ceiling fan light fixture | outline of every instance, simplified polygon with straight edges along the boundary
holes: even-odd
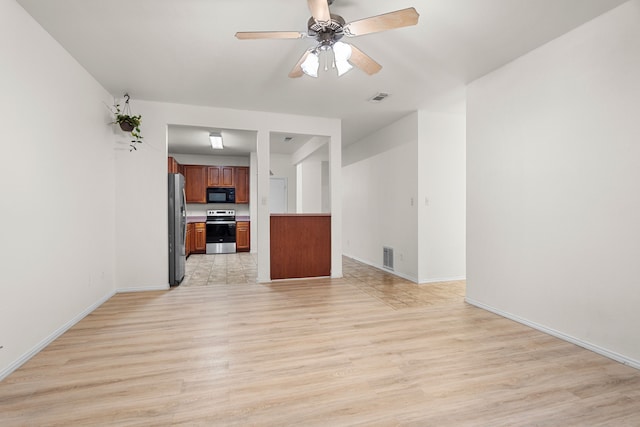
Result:
[[[337,68],[338,76],[341,76],[352,69],[354,67],[347,61],[351,58],[352,50],[350,45],[342,42],[336,42],[333,46],[334,57],[336,68]]]
[[[320,51],[334,50],[333,68],[338,68],[338,75],[341,76],[355,66],[370,75],[377,74],[383,67],[356,47],[338,42],[345,36],[353,37],[410,26],[418,24],[419,15],[415,8],[411,7],[353,21],[347,23],[343,17],[331,13],[329,6],[333,3],[333,0],[307,0],[308,6],[312,16],[307,22],[307,33],[283,31],[241,32],[236,33],[237,38],[242,40],[251,39],[280,39],[309,37],[315,39],[318,43],[317,47],[307,50],[289,74],[289,78],[299,78],[304,74],[318,78],[319,56]],[[325,72],[329,68],[325,62]]]
[[[318,54],[314,52],[310,52],[305,59],[301,65],[302,70],[305,74],[315,78],[318,78],[319,60]]]
[[[213,132],[211,132],[209,136],[210,141],[212,149],[222,149],[224,148],[223,143],[223,141],[221,133]]]

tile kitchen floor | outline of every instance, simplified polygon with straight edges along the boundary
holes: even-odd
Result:
[[[257,255],[249,253],[236,253],[234,254],[194,254],[190,255],[186,262],[185,278],[180,286],[184,287],[199,286],[206,286],[228,284],[239,284],[256,283],[257,271]]]

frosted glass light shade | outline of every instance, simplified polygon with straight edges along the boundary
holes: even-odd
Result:
[[[319,60],[319,56],[315,53],[311,52],[306,58],[301,65],[302,71],[307,75],[318,78]]]
[[[222,135],[218,133],[210,133],[209,137],[212,148],[213,149],[224,149]]]
[[[351,45],[341,42],[336,42],[333,46],[334,57],[337,70],[339,76],[341,76],[352,69],[354,67],[347,61],[350,59],[352,52]]]

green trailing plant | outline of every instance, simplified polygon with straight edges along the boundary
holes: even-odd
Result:
[[[141,125],[141,115],[132,115],[130,110],[129,101],[129,95],[125,93],[125,104],[122,110],[120,108],[120,104],[114,103],[113,109],[111,110],[115,117],[113,124],[118,124],[123,131],[130,133],[132,138],[130,142],[130,151],[137,150],[137,144],[141,144],[143,138],[140,127]]]

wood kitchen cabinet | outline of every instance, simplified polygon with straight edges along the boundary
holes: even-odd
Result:
[[[231,166],[208,166],[207,183],[207,187],[234,187],[235,168]]]
[[[169,158],[169,169],[170,173],[182,173],[185,177],[185,190],[187,203],[206,203],[206,193],[208,187],[222,187],[235,188],[236,204],[249,204],[249,167],[241,166],[237,167],[231,166],[182,165]],[[176,170],[176,172],[171,172],[171,170]]]
[[[194,224],[190,222],[187,226],[186,236],[185,243],[185,247],[186,257],[187,257],[191,254],[193,250],[194,240]]]
[[[207,174],[208,168],[207,166],[195,165],[184,165],[185,187],[185,191],[187,203],[206,203]]]
[[[236,224],[236,252],[246,252],[250,251],[250,221],[237,221]]]
[[[202,254],[206,253],[206,223],[193,223],[194,227],[193,242],[193,253],[198,253]]]
[[[172,157],[168,157],[168,173],[181,173],[180,170],[180,166],[178,162]]]
[[[235,167],[235,188],[236,204],[249,204],[249,167]]]

